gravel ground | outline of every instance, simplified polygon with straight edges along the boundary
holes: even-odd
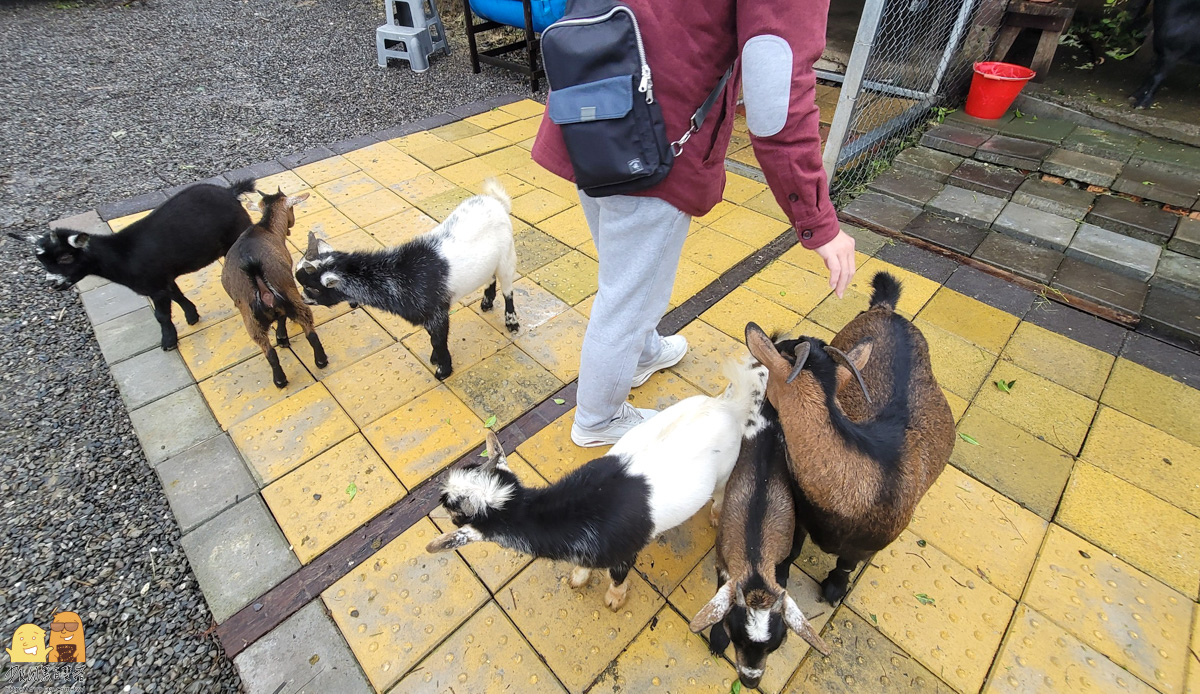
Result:
[[[494,69],[471,75],[459,18],[447,25],[454,52],[420,76],[403,67],[376,68],[373,33],[384,17],[379,0],[173,0],[76,2],[4,2],[0,9],[4,38],[0,46],[0,232],[40,230],[49,221],[119,199],[203,178],[275,157],[396,125],[496,94],[528,91],[517,78]],[[181,537],[156,477],[144,458],[76,293],[50,293],[26,248],[0,236],[5,280],[0,285],[0,638],[6,647],[15,626],[28,621],[45,627],[56,610],[74,610],[84,618],[90,667],[86,691],[229,692],[241,688],[235,669],[207,630],[213,624],[179,542]]]

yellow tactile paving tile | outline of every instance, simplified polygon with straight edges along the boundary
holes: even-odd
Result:
[[[754,247],[708,228],[704,228],[688,236],[683,246],[682,257],[719,274],[724,273],[753,252]]]
[[[1022,604],[1018,606],[1012,625],[996,661],[993,673],[983,691],[987,694],[1026,694],[1030,692],[1074,692],[1099,694],[1103,692],[1127,692],[1139,694],[1152,694],[1155,690],[1064,630],[1042,615]]]
[[[1189,646],[1188,663],[1186,671],[1185,691],[1189,693],[1200,692],[1200,604],[1193,604],[1193,613],[1192,634]]]
[[[471,152],[450,142],[446,141],[435,145],[410,151],[407,154],[430,169],[436,170],[468,160],[474,156]]]
[[[848,596],[846,604],[862,617],[870,619],[874,614],[881,632],[959,692],[977,692],[983,683],[1015,607],[1015,602],[969,569],[930,545],[920,546],[917,536],[906,530],[892,545],[876,554]]]
[[[479,301],[471,301],[470,308],[499,334],[506,335],[517,342],[525,335],[572,308],[566,303],[528,278],[520,278],[513,283],[513,291],[514,305],[520,326],[518,332],[514,334],[508,332],[504,322],[504,301],[498,286],[494,307],[489,311],[483,311]]]
[[[784,337],[816,337],[823,340],[827,343],[831,342],[835,336],[834,332],[805,318],[783,334]]]
[[[402,344],[393,344],[334,373],[323,379],[327,388],[358,426],[364,426],[391,412],[425,392],[437,386],[437,380]]]
[[[1026,430],[1043,440],[1062,449],[1073,456],[1080,451],[1097,406],[1095,401],[1005,361],[999,361],[988,376],[974,402],[981,407]],[[1008,393],[996,386],[997,380],[1011,385]]]
[[[490,177],[496,177],[508,171],[508,169],[499,168],[477,157],[439,170],[438,174],[458,186],[465,187],[477,184]],[[498,150],[483,156],[495,154],[504,150]]]
[[[660,535],[639,553],[636,568],[662,595],[669,595],[682,582],[714,545],[716,540],[716,529],[710,525],[708,504],[686,522]]]
[[[583,692],[626,647],[664,604],[664,599],[635,572],[628,573],[628,599],[620,611],[614,612],[604,604],[604,595],[610,582],[606,572],[594,571],[588,585],[577,590],[568,586],[567,577],[571,566],[537,559],[496,595],[496,600],[570,692]]]
[[[940,289],[940,284],[922,276],[876,258],[871,258],[859,266],[849,287],[869,297],[873,290],[871,283],[876,273],[883,271],[889,273],[901,282],[902,288],[898,311],[907,316],[915,315],[933,296]],[[818,258],[815,253],[809,252]]]
[[[706,287],[718,278],[718,274],[686,259],[680,259],[668,304],[671,309],[680,305]],[[583,246],[591,246],[590,241]]]
[[[951,409],[956,424],[961,420],[969,405],[968,401],[949,391],[943,388],[943,392]]]
[[[296,354],[319,381],[394,343],[394,339],[360,307],[315,328],[328,357],[328,365],[324,368],[318,368],[313,360],[313,353],[305,338],[293,338]]]
[[[328,240],[356,229],[357,225],[337,209],[332,207],[297,219],[291,232],[293,243],[298,244],[302,250],[306,248],[308,232],[313,232],[320,238]]]
[[[454,210],[465,200],[472,197],[473,193],[465,189],[456,187],[453,189],[413,203],[416,207],[439,222],[445,221]]]
[[[795,325],[801,320],[801,316],[768,299],[743,287],[738,287],[702,314],[700,319],[740,342],[744,341],[745,327],[748,322],[753,321],[769,334],[775,331],[783,331]]]
[[[777,260],[772,262],[745,282],[744,287],[801,315],[806,315],[831,294],[827,279],[782,261]]]
[[[495,109],[464,119],[467,123],[475,125],[483,129],[488,130],[508,124],[518,120],[517,116],[499,109]]]
[[[983,348],[918,317],[914,323],[925,338],[929,350],[931,367],[940,386],[967,400],[973,399],[995,364],[997,357]]]
[[[512,200],[512,215],[531,224],[535,224],[567,210],[575,203],[570,199],[565,199],[549,191],[538,188]]]
[[[729,359],[740,359],[749,357],[749,353],[742,342],[699,320],[694,320],[678,332],[688,340],[688,351],[680,362],[670,369],[711,396],[723,392],[728,383],[722,371],[722,363]]]
[[[132,223],[141,219],[149,215],[154,210],[147,210],[139,212],[113,219],[108,221],[108,225],[113,232],[117,233],[128,227]]]
[[[509,173],[503,173],[495,178],[512,199],[534,191],[537,187]],[[484,181],[461,186],[475,195],[484,195],[483,186]],[[513,220],[514,230],[518,230],[527,225],[520,220]]]
[[[1100,397],[1115,357],[1030,323],[1024,321],[1018,327],[1002,353],[1001,358],[1093,399]]]
[[[1195,600],[1200,586],[1200,519],[1101,469],[1082,461],[1076,464],[1056,516],[1056,522]]]
[[[274,385],[271,368],[264,356],[260,354],[219,373],[199,383],[199,389],[221,427],[225,429],[278,403],[312,385],[316,381],[290,349],[277,349],[280,364],[288,378],[288,385],[283,390]]]
[[[815,308],[808,314],[807,319],[835,333],[839,331],[862,311],[868,308],[869,298],[864,294],[848,289],[840,299],[831,293]]]
[[[389,189],[400,195],[403,199],[414,205],[451,191],[460,190],[456,184],[442,175],[432,171],[402,181],[389,186]]]
[[[298,222],[307,216],[331,208],[332,204],[314,190],[310,189],[300,189],[298,190],[284,190],[289,195],[297,195],[301,193],[308,193],[309,197],[292,209]],[[251,217],[257,222],[261,214],[252,211]]]
[[[1196,446],[1200,446],[1200,391],[1125,359],[1117,359],[1100,401],[1172,435],[1184,440]]]
[[[527,276],[569,253],[572,249],[551,236],[535,228],[531,228],[515,232],[514,236],[515,248],[517,255],[517,272]]]
[[[564,180],[528,158],[523,161],[516,161],[514,166],[509,170],[512,175],[538,188],[542,188],[575,205],[579,203],[580,198],[578,189],[572,182]]]
[[[580,353],[587,324],[587,319],[576,311],[567,310],[551,318],[541,325],[527,330],[523,328],[520,334],[514,337],[515,344],[562,382],[567,383],[575,379],[578,374]],[[502,315],[494,309],[492,313],[498,320]]]
[[[292,171],[309,186],[314,188],[321,185],[358,172],[359,168],[343,156],[334,156],[316,162],[298,167]],[[292,191],[285,191],[292,195]]]
[[[537,224],[537,228],[552,236],[568,246],[575,247],[592,239],[582,208],[577,204],[563,211],[542,220]]]
[[[484,422],[495,416],[497,428],[505,426],[561,388],[564,383],[513,344],[468,369],[458,370],[446,380],[446,384],[456,396]]]
[[[1017,317],[982,303],[953,290],[941,288],[920,312],[918,316],[991,352],[999,354],[1020,321]]]
[[[550,482],[555,482],[569,472],[594,459],[605,455],[611,447],[580,448],[570,440],[570,431],[576,411],[572,408],[518,446],[517,452],[536,469],[541,476]]]
[[[523,99],[523,100],[500,106],[499,110],[513,115],[520,119],[524,119],[539,116],[545,112],[545,105],[531,99]]]
[[[231,366],[263,352],[249,338],[243,320],[239,314],[221,321],[200,331],[180,338],[178,345],[180,355],[197,381],[205,379]]]
[[[460,120],[435,128],[429,132],[447,142],[457,142],[463,139],[485,133],[486,129],[476,124],[468,122],[464,120]]]
[[[483,131],[457,140],[456,144],[475,155],[483,154],[500,149],[509,145],[509,140],[495,133]]]
[[[828,270],[825,266],[824,262],[818,254],[797,244],[779,256],[780,260],[825,278],[828,283]],[[855,255],[856,268],[860,268],[872,257],[857,251]]]
[[[781,208],[770,190],[764,190],[744,203],[744,206],[748,208],[772,217],[781,221],[787,222],[787,217]]]
[[[1194,515],[1200,516],[1200,449],[1183,440],[1165,433],[1115,409],[1102,405],[1093,423],[1081,454],[1082,459],[1123,479]]]
[[[431,131],[420,131],[411,134],[389,140],[386,143],[390,145],[406,155],[412,151],[429,147],[444,142],[444,140],[436,135]]]
[[[200,276],[187,283],[198,285],[185,288],[183,278],[177,283],[187,298],[195,304],[200,319],[196,324],[188,325],[182,309],[176,304],[172,304],[171,311],[172,322],[176,327],[178,336],[181,337],[201,331],[231,317],[240,317],[240,313],[222,285],[220,278],[223,266],[219,264],[212,264],[200,272],[185,277]]]
[[[441,385],[425,393],[373,423],[362,428],[362,432],[405,486],[411,489],[484,440],[483,421],[478,418],[445,386]]]
[[[453,367],[455,373],[468,369],[511,343],[506,331],[497,330],[468,308],[460,307],[451,310],[449,331],[447,341]],[[430,359],[432,348],[429,333],[422,328],[409,334],[402,342],[430,372],[434,372]],[[501,308],[504,303],[500,300]]]
[[[725,659],[710,654],[704,639],[690,632],[687,622],[671,609],[665,607],[657,614],[653,623],[642,631],[616,659],[612,665],[604,670],[590,691],[597,693],[619,691],[639,692],[664,691],[713,692],[729,692],[738,675]]]
[[[366,226],[364,230],[384,247],[392,247],[400,245],[434,229],[439,223],[416,208],[407,207],[399,212],[379,221]]]
[[[531,163],[530,152],[517,146],[511,146],[506,148],[480,156],[478,160],[483,164],[501,173],[513,171]]]
[[[727,172],[725,185],[723,193],[723,199],[736,205],[740,205],[767,189],[766,185],[752,179],[736,174]]]
[[[261,484],[268,484],[353,434],[357,430],[352,421],[339,406],[322,384],[317,383],[245,420],[228,428],[230,436]]]
[[[322,599],[376,691],[384,691],[403,676],[488,600],[488,592],[454,552],[428,554],[424,547],[439,533],[429,519],[422,519],[322,593]]]
[[[573,250],[528,274],[529,278],[567,303],[574,306],[588,296],[596,292],[598,277],[598,263],[577,250]]]
[[[727,159],[731,160],[756,169],[761,169],[761,165],[758,161],[752,147],[747,147],[731,153],[727,155]]]
[[[825,579],[830,571],[836,567],[837,556],[827,554],[814,543],[810,537],[805,542],[799,555],[794,563],[808,576],[819,583]],[[851,585],[862,572],[866,563],[861,563],[851,574]]]
[[[383,188],[339,204],[338,209],[356,225],[363,227],[382,220],[408,209],[410,205],[401,197],[389,189]]]
[[[531,137],[535,137],[540,126],[540,118],[528,118],[492,129],[492,133],[505,139],[512,143],[518,143]]]
[[[1192,601],[1092,544],[1057,526],[1052,524],[1033,572],[1023,602],[1142,680],[1164,694],[1182,693],[1188,656],[1188,639],[1193,607]]]
[[[637,407],[653,409],[660,411],[694,395],[704,395],[703,391],[677,374],[670,370],[661,370],[652,375],[645,383],[631,391],[629,401]]]
[[[788,224],[749,209],[742,207],[738,207],[729,213],[708,224],[709,228],[757,248],[762,248],[791,228]]]
[[[360,434],[356,434],[304,464],[263,489],[262,496],[300,561],[306,564],[341,539],[404,496],[405,490],[387,466]]]
[[[281,189],[290,194],[298,190],[311,187],[312,186],[299,176],[295,171],[289,170],[257,179],[256,188],[259,192],[274,193]]]
[[[1034,562],[1049,523],[952,466],[947,466],[915,510],[909,530],[938,548],[1014,599],[1019,599]]]
[[[439,646],[389,692],[396,694],[440,694],[451,691],[475,694],[499,694],[516,690],[531,692],[565,692],[554,676],[495,602],[488,602]]]

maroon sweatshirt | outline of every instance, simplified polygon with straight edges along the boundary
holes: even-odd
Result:
[[[692,136],[665,180],[638,194],[660,198],[692,216],[703,216],[721,200],[725,182],[724,161],[733,128],[736,102],[743,80],[761,80],[762,84],[746,83],[746,105],[749,112],[770,95],[786,92],[786,53],[790,46],[790,98],[766,105],[777,110],[764,129],[751,122],[751,138],[755,153],[776,200],[791,221],[804,247],[812,249],[829,242],[840,230],[822,165],[814,66],[825,46],[828,0],[624,0],[637,16],[653,78],[654,94],[661,106],[668,138],[676,139],[688,129],[689,120],[736,58],[739,62],[733,76],[699,132]],[[545,117],[532,150],[534,160],[557,175],[572,181],[573,171],[558,126]],[[753,38],[755,58],[741,61],[742,51]],[[767,53],[757,51],[765,44],[772,47]],[[764,64],[763,55],[774,57]]]

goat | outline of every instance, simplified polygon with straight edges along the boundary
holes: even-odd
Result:
[[[69,229],[53,229],[39,237],[24,238],[11,234],[16,239],[32,242],[37,258],[45,268],[51,289],[66,290],[88,275],[97,275],[150,298],[161,329],[161,349],[170,350],[177,346],[177,331],[171,320],[171,301],[180,306],[189,325],[199,322],[199,314],[194,304],[186,298],[176,283],[178,276],[197,271],[224,256],[240,235],[252,222],[237,196],[254,191],[254,179],[235,181],[229,188],[208,184],[193,185],[173,196],[150,214],[113,235],[94,236]]]
[[[439,381],[450,376],[453,369],[448,344],[450,305],[491,280],[484,293],[480,309],[490,311],[495,300],[497,280],[505,302],[505,325],[511,333],[520,329],[513,303],[512,284],[517,264],[510,213],[511,200],[501,185],[492,178],[483,182],[483,194],[466,199],[435,229],[397,247],[378,252],[339,252],[310,232],[307,254],[297,265],[295,276],[303,288],[306,303],[331,306],[343,301],[371,306],[399,315],[410,323],[424,326],[429,334],[433,350],[430,359]]]
[[[719,517],[726,480],[736,460],[746,422],[763,398],[763,386],[752,371],[728,367],[731,384],[720,397],[692,396],[670,407],[627,432],[608,453],[577,468],[547,488],[525,488],[505,464],[498,440],[488,432],[488,461],[452,471],[444,484],[442,500],[458,529],[435,538],[427,548],[431,553],[453,549],[484,539],[527,555],[574,563],[569,585],[579,589],[588,583],[591,569],[607,569],[611,580],[604,602],[616,612],[627,600],[627,574],[635,565],[637,554],[657,536],[689,519],[713,497],[712,517]]]
[[[954,443],[955,427],[950,408],[933,375],[926,340],[913,324],[894,312],[902,287],[890,274],[876,273],[868,310],[853,318],[829,343],[810,337],[774,344],[754,322],[746,326],[746,342],[751,352],[768,369],[767,397],[778,410],[789,453],[791,473],[797,485],[797,522],[822,550],[838,557],[836,566],[822,582],[823,599],[835,605],[847,592],[850,573],[863,561],[892,542],[909,523],[915,507],[947,463]],[[862,390],[844,387],[853,376]],[[831,355],[838,355],[846,363],[838,365]],[[781,352],[794,354],[794,365]]]
[[[300,323],[313,350],[315,364],[322,369],[329,363],[315,329],[312,311],[303,301],[291,275],[291,258],[286,241],[295,220],[293,207],[309,197],[308,193],[289,197],[280,190],[275,194],[260,193],[262,200],[258,206],[264,215],[259,223],[246,230],[231,247],[221,277],[223,287],[239,310],[251,339],[261,348],[272,370],[274,384],[282,389],[288,382],[275,349],[270,343],[268,332],[272,323],[276,323],[276,342],[281,347],[288,347],[290,343],[285,322],[290,318]]]
[[[1153,104],[1156,92],[1176,65],[1183,60],[1200,64],[1200,5],[1193,0],[1154,0],[1152,12],[1154,63],[1150,74],[1139,88],[1128,100],[1135,108],[1147,108]],[[1134,16],[1136,18],[1145,7],[1144,3]]]
[[[766,657],[783,645],[789,628],[827,656],[829,648],[815,631],[786,589],[792,562],[799,556],[804,538],[804,531],[796,532],[795,507],[783,433],[775,408],[765,399],[757,415],[749,422],[739,456],[725,489],[725,507],[719,527],[716,550],[718,593],[693,619],[689,628],[697,633],[710,626],[710,651],[720,656],[732,640],[735,648],[737,671],[744,688],[757,688],[765,669]],[[766,369],[757,365],[761,384],[766,385]]]

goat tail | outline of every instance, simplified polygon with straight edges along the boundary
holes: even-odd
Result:
[[[490,197],[501,203],[506,213],[511,213],[512,207],[512,203],[510,197],[500,182],[494,178],[488,178],[482,182],[482,193],[486,196]]]
[[[231,183],[230,188],[235,197],[238,196],[254,192],[256,188],[256,181],[253,177],[237,180]]]
[[[723,373],[731,383],[720,397],[729,404],[731,410],[740,421],[745,421],[760,408],[765,395],[766,381],[766,369],[762,367],[751,357],[726,360],[722,366]]]
[[[869,308],[883,307],[890,311],[894,311],[899,301],[902,285],[896,278],[887,272],[879,272],[874,275],[872,282],[873,292],[869,304]]]
[[[252,314],[259,323],[265,325],[275,320],[281,312],[288,313],[287,308],[290,302],[285,296],[268,282],[263,271],[262,262],[257,259],[248,259],[241,266],[241,270],[245,273],[253,287],[253,297],[249,304]]]

